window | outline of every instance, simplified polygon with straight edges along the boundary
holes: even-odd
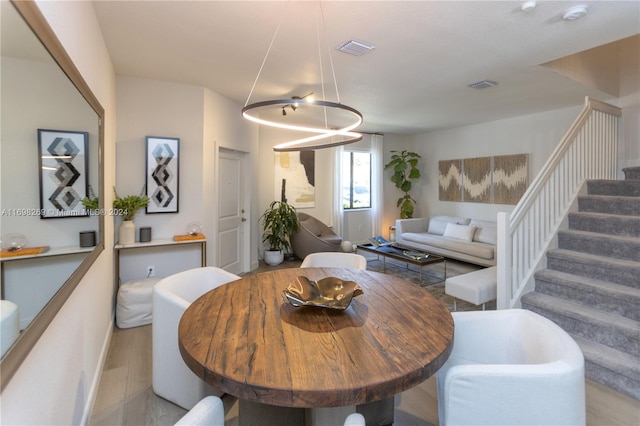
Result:
[[[346,151],[343,153],[342,170],[343,194],[343,205],[344,209],[350,209],[371,208],[371,154],[367,152]]]

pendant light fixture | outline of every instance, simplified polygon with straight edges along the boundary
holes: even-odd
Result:
[[[318,2],[318,7],[316,13],[316,30],[321,92],[320,99],[315,99],[313,92],[302,96],[293,96],[286,98],[249,103],[259,79],[281,27],[284,13],[277,27],[242,111],[242,116],[246,119],[261,125],[297,132],[300,136],[292,140],[280,143],[274,147],[274,151],[296,151],[313,150],[332,147],[356,142],[362,139],[362,134],[352,131],[363,123],[363,115],[357,110],[341,103],[331,53],[331,49],[327,48],[329,63],[335,88],[336,102],[327,100],[323,77],[321,45],[320,22],[326,39],[326,31],[324,23],[324,15],[321,2]]]

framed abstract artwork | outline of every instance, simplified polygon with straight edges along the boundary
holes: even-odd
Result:
[[[41,219],[89,216],[81,201],[88,194],[88,132],[38,129],[38,136],[40,203],[40,215]]]
[[[294,151],[290,152],[275,152],[275,200],[285,201],[297,209],[304,208],[311,208],[315,207],[315,151]]]
[[[147,214],[154,213],[177,213],[179,206],[179,139],[175,138],[147,136],[146,141],[146,189],[149,202],[146,211]]]

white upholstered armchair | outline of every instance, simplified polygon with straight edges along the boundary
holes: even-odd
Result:
[[[585,425],[585,383],[583,354],[574,340],[563,330],[553,322],[531,311],[518,309],[510,310],[461,312],[452,313],[455,325],[454,344],[450,357],[437,374],[439,416],[441,425]]]
[[[226,283],[239,279],[240,277],[215,267],[204,267],[184,271],[160,280],[153,288],[152,303],[152,375],[153,389],[156,394],[188,410],[192,408],[204,397],[208,395],[222,395],[221,391],[208,385],[193,373],[186,365],[180,354],[178,344],[178,327],[181,317],[190,304],[206,292]]]
[[[366,270],[367,266],[367,261],[365,257],[361,255],[353,253],[329,252],[320,252],[318,253],[311,253],[306,256],[300,266],[301,268],[316,267],[324,267],[347,268]]]

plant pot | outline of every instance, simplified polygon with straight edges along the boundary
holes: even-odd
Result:
[[[264,260],[266,264],[273,265],[273,266],[281,264],[284,260],[284,252],[281,250],[277,251],[265,250],[264,255]]]
[[[135,225],[133,221],[123,221],[120,225],[118,232],[118,243],[124,245],[129,245],[135,243],[135,238],[136,230]]]

